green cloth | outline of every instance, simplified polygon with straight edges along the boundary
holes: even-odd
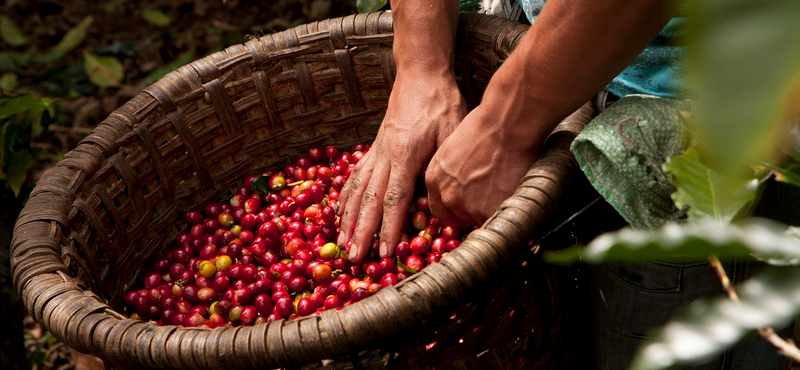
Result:
[[[675,206],[670,196],[675,189],[669,181],[669,176],[662,170],[662,165],[669,156],[681,153],[689,144],[689,136],[683,124],[683,119],[692,109],[692,101],[661,98],[647,95],[628,95],[611,105],[589,123],[580,135],[573,142],[571,148],[581,168],[596,189],[620,214],[635,229],[655,229],[670,221],[683,219],[684,213]]]

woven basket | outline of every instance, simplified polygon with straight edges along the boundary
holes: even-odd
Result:
[[[395,74],[392,58],[392,14],[375,12],[317,22],[236,45],[182,67],[147,88],[117,110],[42,177],[16,223],[11,253],[14,284],[31,315],[56,337],[77,350],[101,357],[108,367],[189,369],[212,368],[237,369],[318,366],[323,358],[327,367],[468,367],[533,367],[547,362],[553,328],[539,330],[561,315],[554,302],[555,286],[563,272],[531,261],[529,241],[541,236],[572,185],[577,166],[567,147],[593,111],[586,107],[550,137],[542,155],[516,192],[483,227],[471,233],[459,249],[412,277],[354,305],[305,318],[247,327],[208,329],[161,327],[126,318],[122,310],[122,295],[133,286],[140,286],[145,271],[170,248],[177,232],[185,227],[184,214],[233,192],[242,175],[285,166],[314,146],[347,146],[374,139],[385,110]],[[463,13],[459,19],[457,76],[468,104],[475,107],[488,80],[524,34],[526,26],[490,16]],[[518,349],[535,358],[508,355]]]

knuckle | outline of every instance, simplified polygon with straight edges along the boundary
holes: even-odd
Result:
[[[378,198],[377,193],[377,191],[373,188],[370,188],[366,189],[362,196],[362,205],[371,205],[375,204]]]
[[[393,186],[388,189],[384,196],[384,208],[394,208],[400,205],[402,201],[407,198],[408,192],[402,187]]]
[[[351,191],[355,191],[357,189],[361,188],[361,187],[363,183],[363,177],[352,174],[357,176],[351,176],[350,181],[349,188]]]

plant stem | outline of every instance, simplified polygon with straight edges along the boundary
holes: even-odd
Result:
[[[792,359],[796,361],[800,361],[800,349],[796,346],[792,340],[785,340],[778,335],[770,326],[765,328],[759,328],[758,330],[759,334],[779,349],[779,353]]]
[[[709,262],[714,269],[718,276],[722,284],[723,288],[731,300],[738,303],[740,302],[738,295],[735,290],[735,289],[721,263],[717,257],[713,255],[709,257]]]
[[[782,338],[770,327],[757,328],[759,334],[779,349],[779,353],[796,361],[800,362],[800,349],[790,340],[788,341]],[[726,292],[729,298],[736,303],[740,303],[740,300],[736,291],[721,263],[717,257],[713,255],[709,257],[709,262],[717,274],[722,284],[723,288]]]

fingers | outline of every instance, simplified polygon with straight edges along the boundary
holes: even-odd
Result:
[[[381,229],[380,257],[388,257],[393,255],[395,247],[399,241],[402,228],[407,215],[407,211],[413,196],[413,191],[420,168],[412,168],[401,166],[394,166],[383,200],[383,223]]]
[[[348,179],[339,196],[339,208],[338,213],[341,218],[340,223],[340,234],[337,240],[337,245],[343,246],[346,241],[352,237],[352,231],[357,219],[363,194],[366,189],[366,185],[370,182],[374,167],[374,157],[371,152],[367,152],[354,168],[349,179]]]
[[[349,256],[350,260],[355,263],[360,263],[366,257],[373,239],[373,237],[381,222],[381,217],[383,206],[383,195],[385,194],[389,176],[390,169],[388,165],[377,166],[369,183],[366,187],[361,198],[360,207],[355,231],[352,237],[352,244]]]
[[[431,214],[437,217],[440,221],[458,227],[467,227],[479,223],[471,217],[466,211],[458,211],[452,210],[446,207],[438,193],[429,192],[428,197],[429,206],[431,210]]]

